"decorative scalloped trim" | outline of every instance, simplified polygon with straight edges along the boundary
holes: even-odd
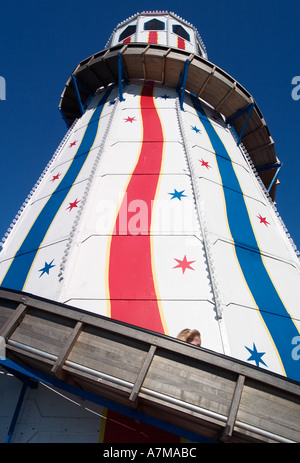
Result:
[[[210,242],[207,230],[204,212],[196,182],[195,181],[196,175],[192,158],[190,152],[191,152],[188,138],[185,131],[185,125],[182,119],[181,111],[178,96],[176,99],[176,109],[179,129],[182,137],[184,149],[185,151],[187,164],[190,171],[192,189],[194,193],[196,214],[198,219],[199,226],[203,239],[203,246],[207,267],[208,277],[210,281],[215,308],[214,309],[216,313],[216,319],[219,320],[222,318],[222,307],[213,260]]]
[[[254,164],[243,143],[240,143],[238,147],[239,147],[246,161],[249,166],[251,171],[254,175],[267,199],[271,208],[272,209],[280,227],[285,234],[292,251],[294,252],[297,258],[298,263],[300,264],[300,259],[299,257],[300,253],[291,236],[288,232],[288,230],[283,221],[275,205],[266,188],[255,167]],[[230,124],[228,124],[229,130],[237,143],[237,136],[235,132],[232,128]]]
[[[42,181],[57,158],[60,154],[62,150],[67,142],[78,120],[76,118],[72,125],[66,133],[62,140],[58,146],[52,157],[44,169],[41,175],[30,192],[20,208],[18,212],[15,216],[0,243],[0,247],[3,248],[8,238],[24,211],[31,201],[32,197],[36,192],[39,186],[41,185]],[[1,248],[0,251],[1,253]]]
[[[82,197],[77,213],[75,217],[61,261],[58,276],[60,282],[64,279],[63,275],[70,251],[71,248],[74,241],[74,237],[88,197],[89,191],[91,187],[98,165],[100,159],[102,155],[105,145],[111,126],[114,115],[119,102],[119,95],[115,99],[115,103],[112,108],[108,123],[95,159],[93,166],[92,166],[85,190]]]

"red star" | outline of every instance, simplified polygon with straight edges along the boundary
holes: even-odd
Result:
[[[271,223],[267,222],[266,217],[262,217],[260,214],[257,216],[259,219],[261,224],[262,223],[266,225],[266,226],[270,224]]]
[[[196,270],[189,265],[196,261],[187,261],[186,254],[183,259],[184,260],[175,259],[178,263],[178,265],[172,268],[181,268],[184,275],[186,269]]]
[[[54,177],[50,180],[53,182],[56,180],[58,180],[60,175],[62,174],[58,173],[57,175],[53,176]]]
[[[78,140],[75,141],[71,143],[70,142],[69,148],[70,148],[76,145],[77,141]]]
[[[136,120],[135,117],[129,117],[128,115],[127,119],[123,119],[126,121],[124,122],[130,122],[131,123]]]
[[[207,162],[202,159],[198,161],[201,162],[201,166],[203,166],[207,168],[207,169],[211,168],[211,167],[208,162]]]
[[[69,207],[67,209],[71,210],[70,211],[75,207],[77,207],[77,204],[81,201],[78,201],[77,197],[76,199],[73,203],[69,203]]]

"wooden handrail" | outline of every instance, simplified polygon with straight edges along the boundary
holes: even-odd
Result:
[[[0,333],[5,336],[7,357],[57,378],[100,396],[155,417],[162,417],[165,421],[210,438],[236,442],[260,441],[277,442],[300,442],[300,384],[281,376],[218,353],[184,343],[180,340],[114,320],[63,304],[47,300],[28,294],[7,290],[0,288],[0,308],[6,315],[6,320],[1,317]],[[281,406],[290,417],[290,427],[285,424],[289,420],[279,412]],[[262,404],[265,404],[264,415],[260,417]]]

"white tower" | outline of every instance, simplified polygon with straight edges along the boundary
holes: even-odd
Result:
[[[207,60],[206,50],[199,35],[193,26],[171,12],[144,12],[130,18],[117,26],[104,50],[82,61],[74,70],[61,96],[60,109],[70,128],[64,139],[18,214],[5,239],[0,257],[0,279],[2,287],[35,295],[173,337],[185,327],[200,329],[203,347],[297,381],[300,377],[299,368],[292,353],[299,337],[300,315],[299,301],[300,271],[298,256],[274,205],[278,170],[280,166],[268,128],[254,98],[227,73]]]

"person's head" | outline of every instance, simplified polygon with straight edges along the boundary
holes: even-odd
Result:
[[[177,336],[177,338],[182,340],[190,344],[196,345],[196,346],[200,347],[201,345],[201,335],[199,331],[195,329],[183,329]]]

